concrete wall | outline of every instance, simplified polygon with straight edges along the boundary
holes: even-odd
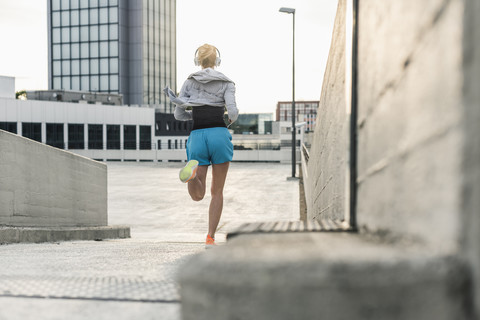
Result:
[[[473,274],[477,314],[480,314],[480,142],[480,22],[480,2],[473,0],[386,1],[380,0],[359,1],[358,22],[358,111],[357,128],[358,132],[357,219],[361,229],[402,238],[412,239],[429,247],[459,255],[469,262]],[[340,128],[346,123],[338,110],[344,103],[344,69],[342,58],[344,54],[343,6],[345,1],[340,0],[330,54],[324,81],[317,125],[308,168],[310,195],[308,201],[308,218],[329,217],[330,208],[342,212],[341,204],[336,205],[334,189],[341,190],[344,186],[344,175],[329,161],[332,157],[341,162],[342,150],[337,148],[346,138]]]
[[[449,252],[468,261],[474,277],[473,285],[476,312],[480,314],[480,113],[480,2],[476,0],[450,0],[406,1],[359,0],[358,27],[358,83],[357,156],[358,162],[357,189],[357,220],[361,230],[377,232],[384,235],[413,240],[437,251]],[[333,164],[344,161],[342,154],[346,137],[342,128],[346,123],[340,110],[345,103],[343,56],[345,52],[344,8],[345,0],[340,0],[331,48],[323,85],[317,124],[308,167],[310,196],[307,200],[308,218],[331,217],[343,210],[341,201],[337,203],[335,199],[341,197],[344,186],[344,172]]]
[[[347,152],[347,126],[345,94],[345,26],[346,0],[339,0],[330,51],[324,78],[319,108],[317,114],[317,123],[314,134],[314,138],[310,152],[310,161],[308,167],[308,179],[305,183],[310,195],[307,200],[307,219],[313,219],[326,218],[343,219],[345,208],[345,172]]]
[[[360,1],[359,21],[358,82],[358,198],[357,207],[358,223],[374,230],[385,230],[419,239],[431,244],[441,243],[443,248],[456,248],[461,232],[461,197],[462,149],[464,141],[462,98],[463,70],[462,60],[463,0],[397,1]]]
[[[464,217],[464,229],[462,243],[465,249],[466,258],[470,263],[474,279],[475,300],[476,314],[480,316],[480,231],[480,144],[479,140],[480,108],[480,19],[480,2],[476,0],[465,0],[464,19],[463,52],[463,107],[464,135],[465,139],[463,144],[462,181],[463,179],[461,206]]]
[[[43,227],[49,226],[62,227],[85,226],[107,226],[107,170],[106,165],[6,132],[0,130],[0,225]]]

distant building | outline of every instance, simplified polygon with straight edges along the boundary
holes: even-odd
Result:
[[[159,0],[153,1],[129,0],[48,0],[49,82],[49,89],[123,94],[124,104],[149,105],[159,105],[160,111],[166,113],[173,113],[173,106],[162,93],[162,89],[167,85],[176,91],[176,0]]]
[[[92,92],[84,92],[60,90],[39,90],[35,91],[26,91],[26,98],[29,100],[54,101],[64,102],[83,103],[92,104],[115,105],[123,105],[123,98],[121,94],[102,93]]]
[[[0,98],[15,98],[15,78],[13,77],[4,76],[0,76]]]
[[[273,113],[250,113],[248,114],[239,114],[237,121],[232,124],[229,128],[234,131],[234,134],[272,134]]]
[[[317,114],[317,110],[319,106],[319,101],[295,101],[296,122],[306,122],[305,129],[306,133],[314,131],[316,123]],[[277,103],[276,116],[276,121],[283,121],[292,122],[291,114],[292,106],[292,101],[281,101]]]

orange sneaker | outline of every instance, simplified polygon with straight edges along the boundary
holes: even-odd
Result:
[[[210,235],[207,235],[205,244],[205,248],[208,249],[212,248],[216,245],[215,241],[214,237],[213,239]]]

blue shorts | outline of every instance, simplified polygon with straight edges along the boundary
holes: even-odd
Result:
[[[219,164],[232,161],[233,155],[233,151],[232,136],[226,127],[214,127],[213,128],[197,129],[192,131],[187,141],[186,152],[187,150],[187,159],[192,160],[193,159],[199,161],[199,165]]]

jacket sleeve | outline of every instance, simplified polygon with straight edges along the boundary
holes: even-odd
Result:
[[[191,111],[187,111],[185,106],[177,105],[176,106],[174,112],[174,116],[176,120],[182,121],[186,121],[191,120],[193,119]],[[188,89],[187,80],[183,85],[181,89],[180,93],[178,97],[180,101],[181,101],[185,100],[181,98],[189,98]]]
[[[227,86],[224,97],[229,119],[233,122],[237,120],[239,111],[238,110],[236,106],[235,93],[235,85],[232,83],[228,83]]]
[[[176,120],[183,121],[193,120],[192,111],[188,111],[184,108],[186,107],[176,106],[174,112],[174,116]]]

